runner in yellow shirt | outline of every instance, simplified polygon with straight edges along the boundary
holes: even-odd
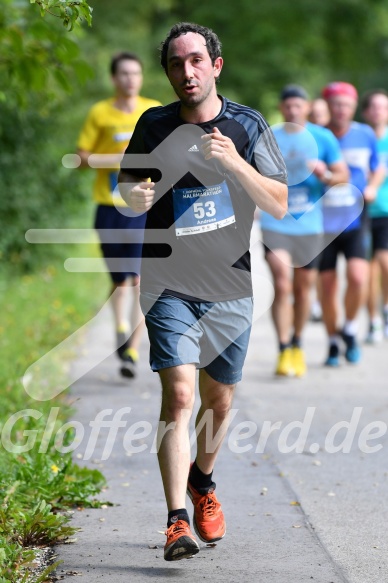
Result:
[[[117,155],[117,171],[110,168],[98,168],[93,193],[97,208],[94,227],[99,231],[102,252],[112,279],[112,304],[116,329],[117,353],[121,361],[121,373],[125,376],[131,378],[135,376],[136,363],[138,359],[138,348],[144,324],[139,325],[129,338],[130,325],[139,320],[141,314],[138,300],[134,304],[128,316],[128,306],[129,286],[134,286],[139,290],[139,279],[141,255],[141,246],[146,214],[135,217],[119,194],[117,183],[119,164],[138,120],[142,113],[151,107],[161,106],[159,102],[139,95],[143,83],[142,62],[135,53],[122,52],[111,59],[111,74],[116,96],[99,102],[90,109],[78,140],[78,153],[81,159],[81,167],[89,167],[88,159],[91,154],[100,154],[99,163],[103,163],[103,156],[107,154],[107,166],[112,164],[112,155]],[[126,235],[114,243],[104,243],[102,230],[126,230]]]

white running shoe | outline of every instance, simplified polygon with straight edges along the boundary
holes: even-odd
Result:
[[[376,344],[382,341],[383,339],[383,330],[382,323],[381,319],[374,319],[370,324],[368,333],[366,337],[365,342],[369,344]]]

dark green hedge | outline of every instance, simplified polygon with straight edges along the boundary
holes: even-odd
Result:
[[[87,202],[90,198],[90,188],[85,186],[85,179],[78,171],[65,169],[62,165],[62,156],[66,153],[74,151],[73,136],[69,135],[61,116],[51,112],[49,117],[44,117],[35,111],[32,103],[29,108],[23,111],[6,103],[0,103],[0,194],[0,251],[2,263],[17,267],[21,271],[31,270],[59,251],[53,246],[28,244],[25,239],[25,232],[31,228],[48,228],[74,226],[74,218],[88,212]],[[85,226],[90,222],[85,215]]]

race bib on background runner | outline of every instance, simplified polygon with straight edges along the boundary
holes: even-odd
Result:
[[[355,205],[357,202],[357,191],[360,199],[361,193],[357,189],[350,184],[341,184],[330,187],[325,193],[324,200],[324,207],[349,207]]]
[[[311,209],[313,203],[309,199],[309,189],[306,187],[289,187],[288,198],[288,212],[293,215],[298,215],[303,214]]]
[[[177,236],[201,234],[202,233],[222,228],[228,225],[235,223],[235,216],[229,190],[225,180],[220,184],[207,187],[202,186],[192,187],[178,189],[172,188],[175,226],[175,231]]]
[[[327,190],[323,198],[323,206],[324,230],[329,233],[341,233],[350,227],[354,222],[358,220],[362,212],[364,205],[364,200],[362,194],[358,188],[351,184],[340,184],[332,187]],[[358,222],[351,228],[358,228],[362,224]]]

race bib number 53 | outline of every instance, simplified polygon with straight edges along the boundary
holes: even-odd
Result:
[[[178,189],[173,189],[173,199],[175,226],[176,235],[178,236],[199,234],[224,227],[235,222],[235,216],[229,190],[226,181],[220,184],[207,187],[202,186]]]

